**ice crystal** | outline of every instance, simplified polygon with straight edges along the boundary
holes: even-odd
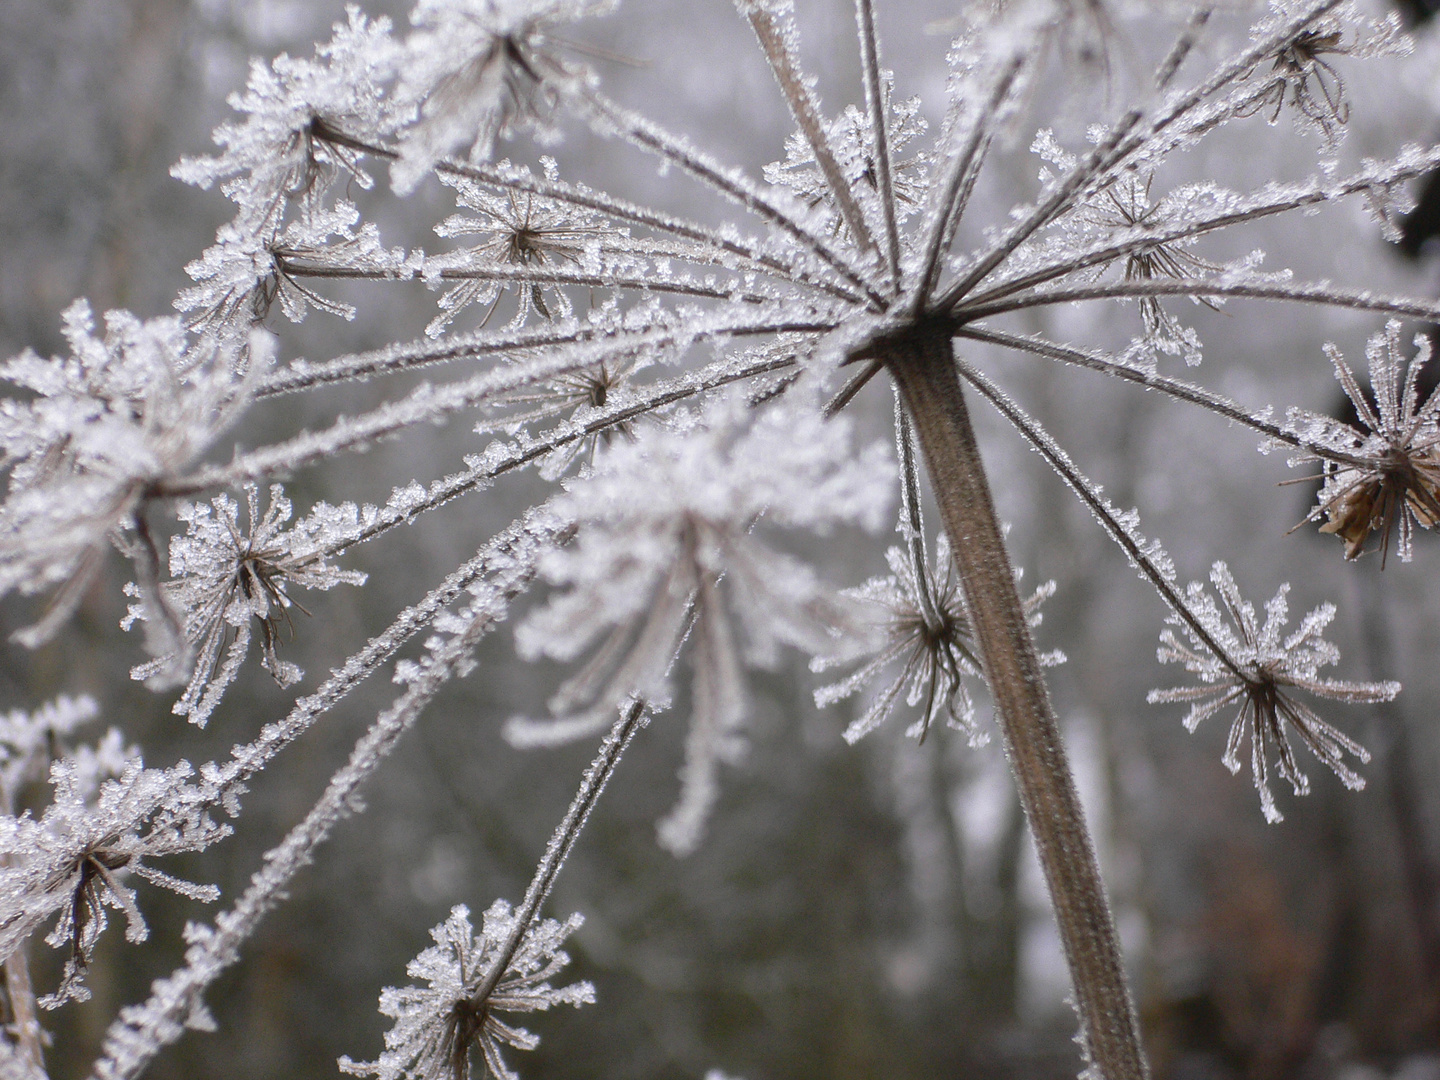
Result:
[[[428,985],[384,989],[379,1010],[396,1022],[385,1035],[385,1050],[375,1062],[355,1062],[347,1057],[339,1060],[342,1071],[379,1080],[469,1080],[472,1050],[479,1053],[490,1076],[500,1080],[519,1080],[503,1057],[503,1048],[532,1049],[540,1042],[537,1036],[496,1014],[544,1011],[561,1004],[577,1006],[594,1002],[594,987],[583,981],[555,989],[549,983],[570,961],[560,946],[584,921],[577,913],[562,923],[549,918],[526,927],[517,947],[507,956],[516,917],[507,901],[497,900],[484,914],[480,934],[475,934],[465,905],[455,906],[447,920],[430,931],[436,944],[420,953],[407,967],[407,974]],[[495,964],[504,963],[504,971],[492,979]],[[487,982],[490,990],[480,1000],[476,996]]]
[[[1287,584],[1266,604],[1264,625],[1258,623],[1254,607],[1243,599],[1225,563],[1216,562],[1209,577],[1220,598],[1219,606],[1199,582],[1191,583],[1185,597],[1188,619],[1175,614],[1167,621],[1184,629],[1190,644],[1183,643],[1172,628],[1162,631],[1158,657],[1162,663],[1179,662],[1200,679],[1200,685],[1150,691],[1147,700],[1152,703],[1190,703],[1184,726],[1192,732],[1201,721],[1237,703],[1240,709],[1232,722],[1222,761],[1233,774],[1240,770],[1242,745],[1249,740],[1251,771],[1267,822],[1283,820],[1268,783],[1269,754],[1276,753],[1278,771],[1298,795],[1309,792],[1309,780],[1299,769],[1290,739],[1291,731],[1350,789],[1362,789],[1365,781],[1343,760],[1346,753],[1365,763],[1371,757],[1363,747],[1323,719],[1295,695],[1295,691],[1347,703],[1371,703],[1392,700],[1401,687],[1396,682],[1352,682],[1320,677],[1318,669],[1338,662],[1340,652],[1321,635],[1336,613],[1333,604],[1324,604],[1307,614],[1295,632],[1282,637],[1288,619]]]

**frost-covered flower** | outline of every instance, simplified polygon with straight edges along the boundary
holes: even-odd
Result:
[[[576,1006],[594,1002],[594,987],[584,980],[557,989],[549,983],[570,961],[560,946],[584,921],[577,913],[562,923],[549,918],[526,927],[513,955],[507,955],[517,916],[505,900],[497,900],[484,914],[481,932],[476,936],[465,905],[453,907],[448,919],[430,932],[436,943],[407,964],[407,974],[429,985],[383,989],[379,1010],[396,1022],[385,1035],[385,1050],[375,1062],[356,1062],[344,1056],[339,1065],[346,1073],[386,1080],[469,1080],[472,1051],[478,1051],[495,1080],[519,1080],[502,1055],[504,1047],[528,1050],[538,1045],[539,1037],[500,1018],[497,1013],[537,1012],[562,1004]],[[492,968],[502,962],[505,970],[492,982]],[[490,989],[481,1000],[476,997],[488,982]]]
[[[57,911],[60,915],[45,942],[69,950],[58,988],[40,1003],[51,1007],[90,996],[82,981],[107,921],[107,908],[122,911],[127,921],[126,939],[137,943],[149,935],[133,890],[124,883],[123,875],[132,874],[192,899],[214,901],[219,890],[178,879],[147,864],[149,859],[201,850],[229,833],[228,827],[213,822],[204,811],[205,796],[188,782],[194,770],[185,762],[165,770],[144,768],[136,748],[124,748],[117,731],[111,733],[90,753],[79,753],[54,762],[49,770],[55,798],[40,816],[0,817],[0,848],[8,857],[0,867],[0,956],[7,956]]]
[[[750,660],[770,664],[782,643],[799,645],[817,653],[832,650],[843,617],[809,566],[762,543],[750,531],[762,516],[779,524],[824,529],[849,521],[876,528],[889,498],[890,474],[882,445],[852,457],[846,424],[826,421],[806,402],[769,409],[751,423],[743,398],[731,397],[700,413],[680,413],[665,426],[646,429],[631,442],[615,443],[599,460],[593,475],[574,482],[559,508],[580,525],[576,542],[548,558],[544,568],[551,581],[568,588],[522,623],[516,642],[524,655],[570,660],[603,638],[591,661],[556,694],[550,705],[561,721],[512,721],[508,733],[518,743],[554,742],[592,732],[609,721],[617,704],[633,696],[655,701],[668,697],[668,672],[686,635],[694,637],[695,701],[680,804],[661,827],[665,843],[678,851],[692,848],[715,795],[718,762],[737,756],[744,705],[739,652],[721,594],[721,583],[747,632]]]
[[[886,554],[892,575],[873,579],[840,595],[876,613],[877,642],[862,666],[842,680],[815,690],[816,706],[825,707],[856,694],[871,683],[881,686],[866,710],[843,733],[847,742],[854,743],[888,720],[903,692],[908,707],[921,706],[919,717],[905,732],[923,742],[932,725],[943,717],[947,726],[965,732],[975,746],[988,738],[975,724],[974,706],[964,680],[982,678],[981,661],[974,650],[973,633],[945,535],[938,536],[933,563],[917,574],[910,556],[894,546]],[[1045,583],[1024,602],[1032,629],[1040,623],[1039,605],[1054,592],[1054,582]],[[812,661],[812,670],[822,671],[855,658],[821,656]],[[1064,660],[1059,652],[1042,655],[1041,663],[1049,666]],[[892,678],[884,677],[899,664]]]
[[[1344,11],[1332,13],[1312,23],[1276,52],[1269,69],[1260,76],[1260,85],[1236,106],[1235,116],[1263,115],[1273,125],[1287,104],[1294,108],[1296,126],[1318,129],[1327,147],[1332,148],[1349,120],[1350,108],[1342,75],[1330,57],[1365,57],[1408,51],[1399,18],[1394,12],[1364,24],[1356,18],[1351,4],[1343,4]],[[1272,0],[1272,7],[1277,14],[1286,15],[1286,4],[1279,0]]]
[[[1089,207],[1097,225],[1116,230],[1142,230],[1162,224],[1171,208],[1163,202],[1152,202],[1150,196],[1153,175],[1141,182],[1138,177],[1126,175],[1104,189]],[[1123,271],[1124,281],[1148,281],[1160,278],[1196,278],[1221,268],[1199,257],[1179,243],[1156,242],[1138,247],[1125,257]],[[1200,360],[1199,335],[1166,311],[1157,296],[1144,296],[1137,301],[1147,339],[1164,352],[1183,356],[1192,365]],[[1214,303],[1201,298],[1201,303],[1215,311]]]
[[[437,160],[468,144],[472,161],[490,160],[497,139],[527,125],[546,129],[552,118],[560,86],[577,75],[556,56],[548,33],[552,28],[609,10],[614,0],[419,0],[410,18],[417,29],[407,40],[395,95],[398,102],[419,106],[419,121],[406,134],[391,175],[394,186],[400,193],[408,193]]]
[[[192,342],[175,319],[140,320],[126,311],[108,312],[104,338],[96,338],[89,305],[78,300],[65,313],[64,330],[72,355],[44,360],[29,351],[0,366],[0,377],[35,395],[29,401],[11,397],[0,401],[0,460],[10,467],[9,488],[0,513],[0,596],[14,588],[29,595],[61,584],[49,613],[18,638],[31,646],[49,638],[73,607],[98,563],[104,543],[132,525],[148,491],[195,461],[245,408],[256,379],[268,368],[274,350],[270,337],[258,331],[243,342]]]
[[[487,324],[509,283],[484,276],[483,271],[490,267],[543,268],[562,264],[579,265],[590,248],[598,252],[601,236],[609,230],[597,215],[527,192],[490,190],[465,178],[446,176],[443,180],[456,188],[458,203],[482,216],[454,215],[436,227],[437,234],[444,238],[478,234],[483,240],[474,246],[429,260],[427,277],[446,272],[462,277],[466,271],[482,271],[476,278],[464,280],[443,294],[438,304],[442,313],[425,328],[428,336],[439,337],[459,312],[476,303],[487,307],[480,326]],[[511,326],[522,326],[532,311],[545,320],[570,318],[573,305],[559,286],[522,282],[518,284],[519,302]],[[544,165],[546,180],[556,180],[555,162],[547,158]]]
[[[376,225],[367,221],[354,228],[360,216],[354,204],[343,200],[273,232],[251,232],[240,219],[218,229],[217,242],[185,267],[196,285],[182,291],[173,306],[187,314],[187,326],[220,339],[245,331],[264,320],[277,300],[288,321],[301,323],[310,308],[353,320],[354,306],[328,298],[302,282],[300,276],[323,277],[338,268],[347,274],[399,277],[418,269],[424,253],[408,258],[403,250],[383,248]]]
[[[1414,357],[1405,366],[1400,338],[1401,323],[1391,319],[1385,330],[1370,337],[1367,346],[1373,406],[1335,345],[1324,346],[1338,378],[1365,431],[1359,431],[1326,418],[1295,412],[1288,418],[1294,430],[1313,431],[1317,441],[1365,464],[1326,463],[1318,504],[1306,520],[1327,519],[1320,532],[1336,534],[1346,543],[1346,559],[1359,558],[1371,533],[1379,532],[1382,563],[1393,535],[1402,562],[1412,558],[1413,525],[1428,529],[1440,522],[1440,389],[1434,390],[1422,405],[1419,400],[1419,380],[1433,350],[1429,337],[1416,335]],[[1312,454],[1297,457],[1294,463],[1317,460]]]
[[[1272,747],[1278,758],[1278,771],[1298,795],[1308,793],[1310,783],[1297,765],[1290,739],[1291,730],[1349,789],[1362,789],[1365,781],[1344,762],[1344,753],[1368,763],[1370,755],[1362,746],[1322,719],[1293,692],[1350,703],[1374,703],[1393,699],[1401,687],[1396,682],[1352,682],[1319,677],[1318,669],[1338,662],[1340,652],[1321,635],[1336,613],[1333,604],[1324,604],[1307,614],[1295,632],[1282,638],[1288,618],[1287,585],[1282,585],[1265,609],[1267,618],[1261,627],[1252,605],[1243,600],[1226,564],[1216,561],[1210,575],[1225,613],[1199,581],[1187,589],[1186,606],[1195,623],[1173,614],[1168,621],[1184,629],[1190,643],[1185,645],[1169,627],[1162,632],[1158,656],[1161,663],[1179,662],[1200,678],[1200,685],[1150,691],[1147,700],[1152,703],[1190,703],[1184,726],[1192,732],[1201,721],[1234,704],[1240,708],[1231,726],[1222,761],[1233,774],[1242,768],[1240,750],[1248,738],[1252,773],[1267,822],[1283,820],[1268,784],[1268,762]]]
[[[223,492],[209,504],[183,504],[176,515],[188,525],[186,532],[171,539],[169,563],[174,579],[162,585],[167,601],[183,614],[185,641],[195,653],[193,674],[172,711],[203,727],[247,655],[254,623],[260,626],[263,665],[282,687],[291,685],[302,676],[298,666],[278,659],[277,650],[282,629],[292,627],[289,608],[301,606],[287,594],[289,584],[325,591],[340,583],[363,584],[367,575],[330,566],[318,538],[315,523],[307,519],[286,530],[293,510],[280,485],[271,485],[268,509],[261,516],[256,485],[245,485],[248,528],[241,525],[238,504]],[[179,659],[166,655],[134,668],[133,678],[147,679]],[[148,615],[144,604],[131,606],[125,625]]]
[[[389,138],[409,114],[397,108],[383,89],[391,77],[399,45],[391,39],[389,19],[369,19],[352,5],[346,23],[336,24],[331,42],[317,46],[315,60],[279,56],[270,64],[254,60],[246,90],[230,97],[230,106],[246,117],[243,122],[222,124],[214,133],[215,142],[224,149],[217,157],[185,158],[170,171],[178,179],[205,188],[222,179],[224,192],[239,205],[252,234],[271,234],[279,229],[287,200],[296,200],[307,217],[320,208],[323,195],[342,174],[366,190],[374,180],[360,168],[355,140]]]

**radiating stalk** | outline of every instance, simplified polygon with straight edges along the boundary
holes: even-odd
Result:
[[[949,325],[936,321],[887,342],[879,353],[897,384],[914,425],[951,547],[1004,742],[1049,890],[1071,976],[1087,1054],[1106,1080],[1146,1080],[1148,1072],[1110,908],[1055,716],[1020,599],[953,360]]]

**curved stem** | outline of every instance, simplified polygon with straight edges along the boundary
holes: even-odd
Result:
[[[1146,1080],[1148,1072],[1110,908],[1060,733],[1022,605],[953,360],[949,325],[937,320],[885,344],[884,358],[913,420],[952,550],[1009,758],[1049,890],[1072,980],[1088,1058],[1107,1080]]]

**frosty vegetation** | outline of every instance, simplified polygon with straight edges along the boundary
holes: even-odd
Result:
[[[143,631],[150,656],[132,675],[172,700],[176,723],[225,723],[224,695],[246,663],[259,663],[283,688],[307,686],[283,650],[307,592],[366,584],[345,554],[457,498],[478,499],[505,475],[533,468],[555,492],[494,537],[227,759],[152,769],[89,698],[22,703],[0,719],[0,939],[10,1031],[0,1042],[0,1077],[45,1077],[46,1012],[78,998],[112,912],[139,944],[151,885],[214,902],[217,890],[166,874],[165,857],[210,847],[244,824],[246,784],[365,679],[390,667],[399,688],[310,813],[272,850],[244,893],[189,925],[184,964],[113,1020],[93,1077],[134,1078],[186,1029],[212,1025],[204,997],[441,687],[474,669],[473,650],[527,591],[549,587],[514,630],[519,654],[573,665],[544,716],[512,717],[505,734],[525,747],[606,735],[524,898],[459,905],[379,1003],[390,1026],[380,1058],[341,1067],[380,1080],[514,1077],[535,1037],[515,1016],[604,999],[604,988],[566,980],[563,941],[582,921],[543,913],[552,883],[630,741],[688,685],[688,732],[679,793],[658,840],[679,855],[695,849],[746,731],[745,666],[772,664],[788,648],[841,675],[814,692],[820,706],[858,697],[851,742],[899,715],[913,737],[988,737],[990,699],[1056,909],[1089,1067],[1110,1080],[1148,1075],[1116,935],[1041,670],[1064,657],[1037,652],[1032,636],[1049,583],[1022,602],[969,418],[969,402],[988,401],[1058,473],[1169,609],[1159,659],[1184,666],[1193,682],[1153,692],[1152,702],[1189,705],[1185,726],[1228,714],[1227,767],[1248,765],[1264,816],[1279,821],[1270,775],[1307,790],[1299,745],[1351,788],[1362,786],[1366,750],[1344,731],[1352,704],[1389,700],[1400,687],[1320,676],[1339,654],[1321,635],[1336,609],[1315,609],[1287,636],[1284,584],[1259,620],[1224,564],[1188,589],[1133,511],[1114,506],[1047,431],[972,362],[974,350],[1085,369],[1215,413],[1322,479],[1310,524],[1338,536],[1334,558],[1411,559],[1413,531],[1440,523],[1440,394],[1421,401],[1416,377],[1429,347],[1406,345],[1399,319],[1440,319],[1435,302],[1378,294],[1358,282],[1303,281],[1253,255],[1217,263],[1196,250],[1208,235],[1343,199],[1363,202],[1392,235],[1409,182],[1440,165],[1440,147],[1404,146],[1347,174],[1336,162],[1351,114],[1342,73],[1407,51],[1397,20],[1343,0],[1274,0],[1245,9],[1037,0],[961,7],[938,130],[928,130],[918,102],[895,100],[868,0],[855,3],[863,99],[838,110],[820,101],[786,0],[737,0],[797,127],[763,177],[749,176],[608,97],[588,55],[565,35],[613,6],[602,0],[418,0],[408,30],[354,9],[312,57],[257,60],[211,155],[183,159],[175,176],[222,193],[235,207],[167,317],[68,309],[65,356],[24,353],[1,365],[0,440],[8,484],[0,517],[0,593],[30,597],[23,645],[42,645],[67,621],[107,558],[129,563],[127,630]],[[1194,380],[1204,349],[1190,302],[1262,320],[1269,304],[1338,306],[1375,314],[1367,389],[1334,346],[1327,351],[1360,426],[1292,409],[1251,411]],[[293,506],[287,479],[454,416],[476,425],[479,448],[440,480],[415,481],[365,504]],[[578,121],[729,202],[733,220],[708,226],[567,180],[563,144],[533,169],[505,157]],[[439,309],[423,338],[328,360],[287,358],[282,322],[355,315],[326,290],[337,279],[428,285]],[[1163,166],[1228,125],[1298,125],[1317,156],[1308,178],[1255,175],[1248,189],[1167,182]],[[236,451],[235,426],[279,398],[431,367],[437,375],[376,408]],[[459,212],[435,224],[440,252],[392,244],[346,195],[388,184],[398,198],[431,180],[452,189]],[[858,527],[880,537],[898,520],[883,578],[840,583],[787,550],[787,535]],[[1105,305],[1133,340],[1118,351],[1040,336],[1013,314],[1075,303]],[[993,151],[1030,144],[1039,176],[1006,216],[970,221]],[[862,445],[845,408],[870,381],[894,384],[896,441]],[[1058,86],[1101,81],[1087,140],[1068,141],[1040,120]],[[59,986],[31,986],[27,957],[46,947],[66,955]],[[1196,46],[1241,17],[1253,24],[1228,54]]]

